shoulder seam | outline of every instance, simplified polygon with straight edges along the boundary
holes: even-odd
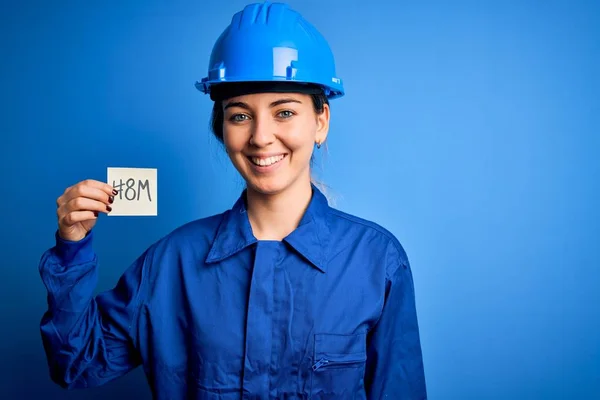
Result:
[[[394,241],[398,241],[396,237],[388,230],[371,221],[367,221],[361,218],[354,216],[348,214],[335,209],[331,208],[331,213],[338,217],[357,223],[372,229],[382,234],[388,238]]]
[[[388,244],[393,246],[397,254],[397,267],[390,271],[386,266],[386,274],[389,279],[400,267],[408,268],[409,266],[407,254],[404,248],[397,237],[387,229],[376,223],[344,212],[330,207],[330,212],[333,216],[357,223],[373,230],[383,235],[389,241]]]

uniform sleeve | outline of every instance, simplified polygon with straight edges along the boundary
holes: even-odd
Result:
[[[48,363],[51,379],[64,388],[78,388],[98,386],[124,375],[141,363],[139,354],[136,350],[133,334],[143,287],[146,257],[142,256],[129,266],[113,289],[93,297],[96,286],[98,262],[97,257],[92,248],[93,232],[77,243],[63,240],[56,234],[56,245],[42,255],[39,266],[40,275],[47,290],[47,299],[48,307],[42,318],[40,325],[42,340]]]
[[[427,399],[426,386],[415,300],[415,294],[412,273],[409,263],[402,248],[397,245],[388,253],[388,272],[386,282],[386,289],[385,300],[382,313],[378,322],[368,335],[367,352],[367,364],[365,382],[369,400],[389,399],[408,400],[420,400]]]

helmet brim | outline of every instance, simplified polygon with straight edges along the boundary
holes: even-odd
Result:
[[[225,82],[217,84],[213,84],[210,89],[210,98],[214,101],[222,101],[231,98],[244,95],[262,93],[284,93],[319,94],[325,94],[324,89],[319,85],[309,83],[282,81],[248,81],[244,82]]]

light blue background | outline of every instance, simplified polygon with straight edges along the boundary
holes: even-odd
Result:
[[[341,209],[380,223],[396,234],[408,252],[414,273],[430,399],[466,400],[519,399],[600,399],[600,100],[600,7],[598,2],[520,1],[294,1],[290,2],[325,35],[335,52],[339,76],[344,79],[348,96],[333,103],[327,156],[318,160],[318,175],[325,180]],[[2,158],[0,309],[0,398],[5,399],[141,399],[150,397],[141,368],[103,388],[69,393],[50,382],[39,333],[39,321],[45,309],[45,291],[36,269],[42,252],[54,244],[56,199],[66,187],[86,178],[105,179],[108,166],[159,168],[159,217],[100,218],[95,246],[101,261],[99,291],[112,287],[127,265],[151,243],[187,221],[223,211],[235,201],[243,184],[207,128],[211,102],[192,85],[206,74],[208,55],[216,38],[244,1],[142,1],[120,2],[14,2],[1,6],[0,71]]]

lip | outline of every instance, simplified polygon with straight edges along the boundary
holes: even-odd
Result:
[[[251,154],[247,154],[246,157],[253,158],[253,157],[262,158],[266,158],[276,156],[287,155],[287,153],[283,152],[278,152],[276,153],[272,152],[274,153],[269,153]]]
[[[268,153],[270,154],[250,155],[246,156],[247,161],[250,166],[252,170],[259,174],[270,173],[278,169],[282,164],[284,160],[288,157],[288,153]],[[275,156],[282,156],[284,157],[281,160],[271,165],[267,166],[259,166],[253,163],[250,158],[254,157],[265,158]]]

